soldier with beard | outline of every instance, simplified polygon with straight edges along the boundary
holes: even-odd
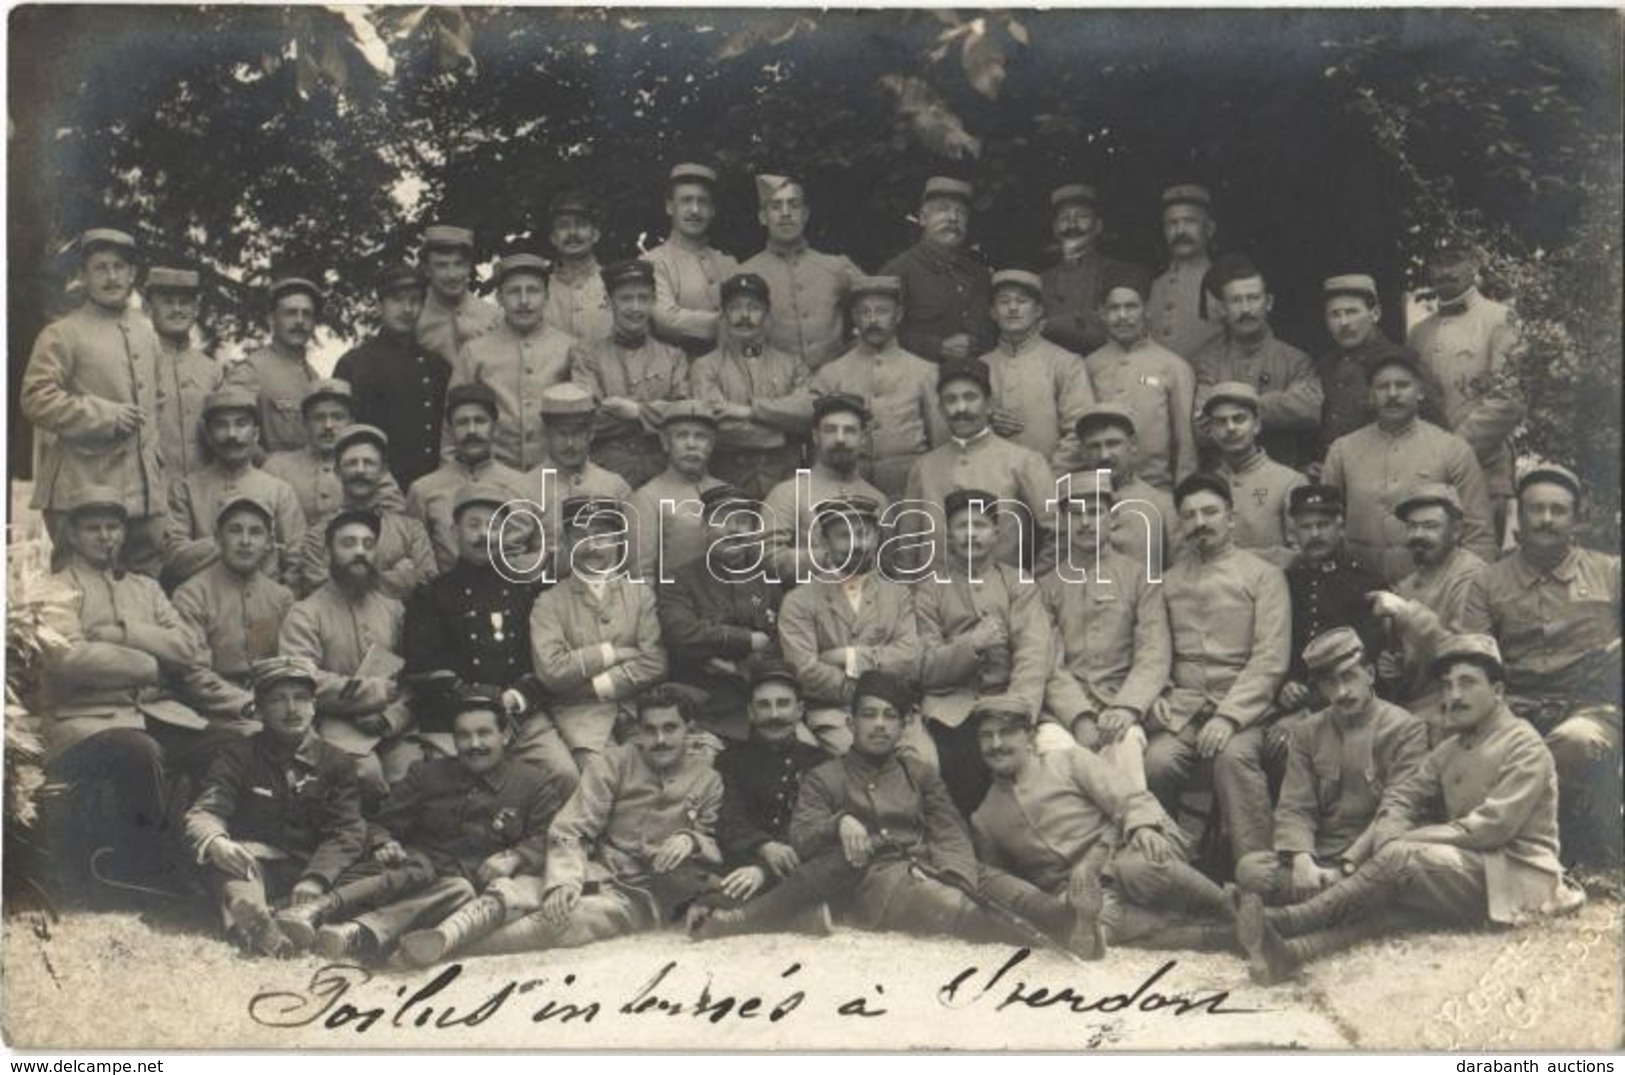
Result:
[[[165,578],[178,584],[217,561],[219,551],[214,535],[221,507],[239,496],[249,496],[271,507],[273,517],[272,554],[265,566],[266,573],[290,584],[298,575],[298,551],[306,531],[306,520],[291,486],[254,465],[260,434],[260,407],[251,391],[228,385],[209,395],[205,402],[202,441],[208,461],[172,489],[165,555]]]
[[[810,578],[819,565],[827,565],[829,561],[812,509],[826,500],[843,500],[855,496],[872,499],[883,515],[889,499],[858,472],[870,414],[863,401],[855,396],[838,392],[818,396],[813,403],[812,466],[772,488],[765,501],[766,522],[771,529],[767,541],[777,577],[788,586]]]
[[[438,565],[423,524],[412,516],[384,508],[380,502],[388,469],[389,442],[383,431],[372,426],[352,425],[340,433],[335,444],[335,459],[345,498],[340,512],[366,511],[377,515],[380,525],[373,557],[382,592],[403,602],[418,585],[438,574]],[[305,534],[300,567],[302,592],[312,592],[326,582],[328,571],[328,551],[323,542],[326,519],[314,522]]]
[[[413,483],[407,494],[405,513],[419,521],[428,533],[438,571],[446,572],[459,561],[458,528],[454,518],[454,501],[463,488],[475,484],[504,489],[508,500],[523,500],[531,497],[530,484],[524,474],[493,458],[493,436],[498,410],[495,394],[484,384],[464,384],[447,391],[445,423],[453,446],[451,458]],[[543,414],[546,418],[546,396],[544,392]]]
[[[314,593],[294,605],[283,622],[278,646],[283,655],[307,658],[317,666],[318,733],[356,759],[364,795],[375,804],[424,752],[410,736],[411,716],[407,701],[393,675],[380,672],[399,653],[404,610],[400,602],[384,593],[376,563],[376,547],[382,524],[377,514],[366,510],[344,509],[328,520],[323,529],[330,576]]]
[[[307,356],[325,299],[317,283],[304,277],[290,276],[274,280],[269,290],[270,309],[266,317],[272,341],[228,368],[223,383],[246,388],[257,397],[259,414],[259,433],[264,452],[271,453],[304,447],[306,434],[299,409],[308,389],[319,379]]]
[[[353,423],[353,391],[348,381],[329,378],[314,382],[307,391],[301,405],[301,416],[307,433],[304,447],[270,454],[262,465],[265,472],[283,480],[293,489],[307,521],[325,518],[343,504],[343,490],[335,470],[335,446],[339,433]],[[400,510],[405,498],[393,475],[387,475],[378,502],[389,510]]]

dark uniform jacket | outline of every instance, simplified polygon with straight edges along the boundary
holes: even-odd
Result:
[[[701,721],[711,730],[736,740],[748,735],[746,662],[751,656],[750,633],[757,630],[770,636],[770,652],[778,651],[778,610],[784,591],[759,577],[737,582],[715,578],[703,557],[678,569],[672,582],[657,587],[657,609],[662,637],[669,654],[672,680],[704,689],[709,696]],[[741,674],[732,676],[708,669],[704,663],[712,657],[735,663]]]
[[[548,827],[573,790],[571,780],[561,775],[505,758],[493,771],[476,777],[457,758],[433,758],[418,763],[392,788],[370,830],[368,843],[375,848],[393,839],[427,856],[440,876],[463,876],[471,880],[485,858],[511,848],[521,856],[524,870],[538,873],[545,859]]]
[[[831,759],[826,751],[792,738],[784,743],[770,743],[754,737],[731,745],[715,759],[715,766],[723,781],[724,791],[717,839],[727,862],[737,865],[751,864],[760,847],[769,842],[789,843],[791,822],[801,785],[808,772]]]
[[[991,308],[991,275],[984,264],[963,248],[951,250],[922,241],[888,261],[879,275],[900,277],[902,281],[904,319],[897,336],[903,349],[935,363],[943,361],[942,342],[949,337],[963,332],[971,337],[970,355],[981,355],[992,348],[996,335],[989,312]]]
[[[362,854],[367,828],[362,819],[354,759],[311,733],[290,756],[273,751],[269,737],[262,733],[228,744],[213,759],[199,795],[185,816],[185,833],[189,846],[201,857],[208,842],[217,837],[262,844],[307,862],[302,876],[322,878],[329,886]]]
[[[335,365],[334,376],[350,383],[354,393],[354,420],[383,429],[389,439],[388,466],[402,490],[440,465],[441,427],[451,367],[447,359],[426,349],[409,333],[398,337],[382,332],[344,354]]]
[[[1285,571],[1291,598],[1292,627],[1291,678],[1301,681],[1308,679],[1301,653],[1308,642],[1318,634],[1339,626],[1351,627],[1358,633],[1367,653],[1373,656],[1384,648],[1384,636],[1380,622],[1373,613],[1366,594],[1387,588],[1381,575],[1367,567],[1363,561],[1345,548],[1324,564],[1311,565],[1301,556]]]

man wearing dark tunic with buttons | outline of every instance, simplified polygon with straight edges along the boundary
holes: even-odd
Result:
[[[989,313],[991,309],[991,278],[988,268],[966,249],[974,190],[970,183],[937,175],[926,182],[919,211],[921,234],[918,242],[886,263],[879,275],[902,280],[903,320],[897,334],[900,347],[933,363],[966,360],[988,352],[996,339]]]

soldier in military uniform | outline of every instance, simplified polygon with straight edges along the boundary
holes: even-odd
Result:
[[[974,192],[971,183],[937,175],[926,180],[919,209],[921,232],[918,242],[883,265],[879,275],[900,280],[902,317],[897,333],[901,348],[932,363],[966,360],[987,352],[994,342],[990,277],[987,267],[966,249]]]
[[[1481,634],[1455,637],[1441,646],[1432,670],[1443,684],[1445,726],[1449,734],[1403,781],[1386,789],[1371,832],[1372,856],[1350,876],[1303,903],[1266,909],[1257,895],[1246,894],[1239,903],[1238,934],[1249,954],[1249,971],[1255,980],[1269,985],[1293,976],[1303,964],[1389,930],[1396,910],[1414,912],[1457,927],[1488,922],[1510,925],[1532,916],[1571,911],[1584,901],[1583,892],[1566,885],[1558,858],[1557,781],[1553,761],[1538,732],[1506,707],[1502,660],[1494,639]]]
[[[1136,415],[1130,408],[1120,403],[1098,403],[1080,416],[1073,430],[1078,444],[1077,462],[1069,479],[1057,485],[1057,499],[1066,500],[1066,489],[1080,482],[1087,485],[1098,470],[1108,471],[1115,499],[1107,525],[1106,536],[1112,547],[1141,566],[1151,581],[1160,581],[1162,570],[1175,553],[1176,514],[1172,497],[1138,476],[1139,452]]]
[[[390,471],[398,487],[406,490],[418,478],[435,470],[440,463],[441,422],[452,364],[420,343],[415,332],[425,300],[427,283],[419,270],[407,264],[386,267],[379,275],[376,286],[379,333],[339,357],[333,376],[353,385],[353,421],[382,429],[391,441]]]
[[[368,830],[362,818],[354,761],[347,755],[314,733],[316,669],[303,659],[272,656],[253,663],[253,713],[264,729],[223,749],[212,762],[199,793],[185,816],[185,838],[216,894],[228,925],[248,952],[283,957],[294,955],[295,947],[272,915],[271,903],[286,898],[296,905],[321,898],[361,855]]]
[[[418,259],[429,285],[416,328],[417,341],[423,349],[439,356],[454,367],[460,353],[471,340],[499,326],[503,321],[503,313],[500,307],[471,293],[476,237],[471,229],[438,223],[425,229]]]
[[[274,280],[269,289],[267,322],[271,335],[270,342],[228,368],[223,382],[253,391],[258,401],[260,439],[266,454],[303,447],[307,441],[300,408],[309,388],[319,377],[307,356],[326,299],[320,287],[307,277],[289,276]]]
[[[889,503],[887,496],[860,475],[859,466],[871,416],[862,399],[846,393],[832,392],[818,396],[813,403],[812,465],[771,489],[764,503],[770,558],[779,580],[787,585],[810,580],[819,565],[829,563],[820,528],[814,521],[814,506],[827,500],[844,500],[855,496],[871,499],[883,514]]]
[[[1345,274],[1327,278],[1322,285],[1325,321],[1333,346],[1316,360],[1315,367],[1325,395],[1321,415],[1318,459],[1309,465],[1314,468],[1335,440],[1364,426],[1375,418],[1368,386],[1368,370],[1371,365],[1393,356],[1405,356],[1408,348],[1387,338],[1380,325],[1382,313],[1375,279],[1366,274]],[[1436,422],[1437,399],[1434,391],[1424,392],[1422,415],[1428,420]]]
[[[1292,729],[1286,769],[1274,815],[1273,848],[1243,855],[1236,867],[1237,884],[1273,904],[1302,901],[1341,881],[1372,856],[1372,823],[1385,790],[1404,782],[1421,762],[1428,750],[1427,728],[1417,717],[1375,696],[1375,671],[1362,640],[1351,626],[1338,626],[1313,637],[1299,655],[1314,690],[1326,704]]]
[[[542,409],[546,455],[538,465],[523,476],[529,503],[526,508],[537,512],[544,535],[542,562],[551,565],[551,577],[557,579],[567,573],[568,559],[564,538],[561,505],[569,500],[586,497],[623,502],[634,490],[621,475],[592,461],[588,456],[596,415],[593,396],[581,386],[572,382],[550,387],[542,393]]]
[[[1528,412],[1516,369],[1522,345],[1516,319],[1509,306],[1485,298],[1478,290],[1478,260],[1473,250],[1454,242],[1442,244],[1427,257],[1427,274],[1439,303],[1435,312],[1412,327],[1409,342],[1432,386],[1439,390],[1440,424],[1471,444],[1482,468],[1491,503],[1497,546],[1504,534],[1508,499],[1512,496],[1513,456],[1509,438]]]
[[[1398,581],[1410,568],[1405,528],[1391,512],[1396,503],[1419,484],[1444,483],[1455,489],[1463,508],[1462,543],[1486,561],[1494,557],[1494,539],[1483,473],[1470,446],[1462,439],[1418,417],[1425,376],[1411,360],[1397,356],[1376,360],[1367,370],[1376,418],[1372,423],[1335,441],[1327,454],[1320,480],[1343,490],[1347,507],[1349,545],[1388,581]]]
[[[256,662],[276,656],[280,627],[295,598],[292,590],[262,573],[262,569],[271,554],[274,516],[270,506],[250,496],[238,495],[223,503],[217,515],[214,538],[220,555],[216,562],[183,583],[173,594],[174,609],[196,630],[207,646],[207,660],[187,674],[183,689],[188,701],[214,721],[236,722],[245,720],[244,710],[254,700],[250,688],[250,672]]]
[[[1085,183],[1068,183],[1051,191],[1052,231],[1059,249],[1060,260],[1042,273],[1042,301],[1045,313],[1042,334],[1068,351],[1085,357],[1106,343],[1107,329],[1101,315],[1109,275],[1120,265],[1099,250],[1098,244],[1105,227],[1095,187]],[[1066,429],[1071,423],[1069,419],[1061,428]]]
[[[867,277],[854,281],[850,290],[852,317],[857,336],[854,346],[839,358],[820,368],[810,381],[814,394],[845,393],[865,401],[871,416],[860,462],[861,473],[890,498],[901,497],[912,462],[948,436],[936,399],[937,367],[899,345],[897,331],[903,313],[901,281],[896,277]]]
[[[544,322],[580,342],[602,340],[610,335],[613,319],[595,250],[600,238],[600,211],[590,198],[579,192],[565,192],[554,197],[548,206],[549,244],[556,255],[549,283]]]
[[[230,500],[248,495],[270,506],[273,516],[273,554],[264,567],[267,574],[289,584],[297,577],[299,547],[304,538],[307,523],[292,487],[254,465],[260,433],[261,407],[250,390],[229,384],[210,394],[205,401],[201,443],[208,461],[173,488],[169,507],[165,577],[176,582],[184,581],[215,562],[219,554],[214,532],[220,509]]]
[[[541,588],[536,582],[517,582],[497,570],[491,520],[512,497],[507,489],[488,485],[465,485],[457,491],[450,510],[459,557],[448,570],[418,588],[406,602],[403,641],[404,677],[415,684],[413,707],[417,717],[417,738],[444,756],[452,753],[448,705],[468,686],[487,685],[496,690],[504,713],[517,724],[517,735],[507,751],[510,758],[575,779],[577,769],[544,708],[547,696],[531,669],[530,613]]]
[[[126,535],[121,550],[125,566],[156,577],[161,567],[165,535],[164,511],[168,490],[164,475],[159,432],[147,424],[158,411],[160,342],[148,323],[128,308],[136,274],[134,238],[121,231],[97,227],[80,235],[79,256],[87,301],[45,328],[36,340],[22,376],[19,400],[22,414],[36,429],[36,477],[30,506],[43,510],[47,527],[57,547],[62,547],[67,505],[81,486],[97,484],[118,490],[126,512]]]
[[[1617,865],[1621,856],[1621,726],[1620,637],[1621,577],[1619,557],[1585,549],[1573,541],[1582,501],[1582,486],[1574,472],[1557,465],[1531,467],[1520,476],[1517,488],[1520,528],[1518,550],[1482,569],[1471,584],[1459,624],[1467,631],[1494,631],[1505,655],[1507,704],[1542,734],[1556,759],[1565,850],[1578,861]]]
[[[767,341],[773,348],[796,357],[810,373],[846,350],[845,315],[848,289],[864,272],[847,257],[814,250],[807,243],[805,232],[810,215],[805,187],[798,179],[761,173],[755,178],[759,205],[758,218],[768,233],[764,249],[740,265],[740,272],[759,275],[769,287],[775,309],[767,327]]]
[[[1010,268],[992,274],[992,315],[998,327],[998,344],[980,358],[990,371],[992,390],[992,429],[999,435],[1050,460],[1080,414],[1095,402],[1095,394],[1080,355],[1059,346],[1040,333],[1048,318],[1042,282],[1035,273]]]
[[[911,683],[917,679],[921,653],[912,590],[876,571],[879,531],[878,505],[873,501],[855,497],[821,503],[814,509],[830,562],[813,580],[790,591],[780,609],[779,634],[783,655],[795,670],[809,705],[805,724],[818,743],[837,756],[845,753],[851,744],[847,717],[857,679],[866,671],[877,668]]]
[[[1108,339],[1085,357],[1085,364],[1098,401],[1126,406],[1133,412],[1139,450],[1137,470],[1144,482],[1168,491],[1196,468],[1197,456],[1192,421],[1196,380],[1188,362],[1150,337],[1146,303],[1150,285],[1145,271],[1137,266],[1123,265],[1108,271],[1103,282],[1102,316]]]
[[[1213,247],[1217,224],[1212,214],[1212,200],[1208,189],[1194,184],[1179,184],[1163,190],[1161,197],[1161,219],[1163,240],[1169,256],[1167,269],[1153,280],[1146,308],[1154,341],[1190,362],[1206,344],[1223,337],[1223,317],[1208,318],[1203,286],[1212,263]]]
[[[660,584],[670,580],[681,567],[705,557],[707,537],[702,498],[706,490],[727,484],[711,473],[710,462],[717,434],[716,407],[708,401],[680,400],[658,408],[656,419],[666,467],[637,489],[626,502],[632,526],[631,563],[640,581]]]
[[[193,470],[203,465],[198,442],[205,398],[222,382],[223,367],[193,343],[192,333],[200,312],[198,272],[155,265],[147,270],[143,294],[160,346],[156,364],[157,382],[156,431],[165,474],[171,488]]]
[[[618,474],[634,489],[657,474],[662,466],[658,438],[652,430],[651,404],[690,397],[689,359],[680,347],[657,339],[649,332],[656,298],[655,268],[650,262],[641,259],[617,263],[603,270],[603,279],[609,296],[614,326],[609,338],[577,345],[572,361],[571,380],[589,392],[598,410],[591,442],[592,462]]]
[[[1209,341],[1191,358],[1197,381],[1196,402],[1200,414],[1211,389],[1224,382],[1241,382],[1252,386],[1259,394],[1260,443],[1274,460],[1292,467],[1302,467],[1314,459],[1318,450],[1317,435],[1324,397],[1318,376],[1307,354],[1274,336],[1268,321],[1274,302],[1265,275],[1247,257],[1232,254],[1221,257],[1212,268],[1208,289],[1222,300],[1226,311],[1224,335]],[[1198,437],[1208,437],[1204,422],[1197,420]]]
[[[461,489],[474,484],[505,490],[508,502],[531,498],[531,485],[525,475],[493,457],[493,434],[498,415],[496,394],[485,384],[473,383],[456,386],[446,394],[445,424],[452,443],[452,455],[431,472],[414,481],[407,493],[405,513],[420,522],[428,534],[438,572],[449,571],[459,560],[458,528],[454,518],[454,503]],[[544,392],[543,416],[546,416]]]
[[[1308,481],[1303,474],[1274,460],[1259,443],[1261,402],[1258,392],[1249,384],[1228,381],[1214,386],[1204,401],[1202,416],[1219,452],[1213,472],[1230,483],[1235,508],[1236,524],[1234,543],[1285,569],[1299,553],[1290,511],[1291,496]]]
[[[416,517],[385,507],[383,503],[390,448],[386,433],[374,426],[355,424],[340,432],[335,445],[335,461],[345,497],[339,512],[367,511],[376,515],[380,523],[373,559],[382,593],[403,601],[423,582],[438,574],[438,565],[426,530]],[[328,578],[328,550],[324,540],[326,519],[312,521],[304,536],[299,569],[301,592],[308,593],[320,587]]]
[[[492,389],[497,399],[498,415],[492,436],[493,454],[506,466],[523,471],[535,466],[542,457],[540,399],[546,388],[571,378],[574,339],[544,322],[547,262],[535,254],[516,253],[500,259],[494,278],[503,314],[502,323],[466,343],[453,364],[450,385],[481,383]]]
[[[303,447],[270,454],[261,465],[265,472],[286,482],[293,489],[307,522],[326,517],[343,505],[343,489],[335,469],[335,447],[339,433],[353,423],[353,391],[348,381],[330,378],[316,381],[309,387],[301,404],[301,414],[306,430],[306,442]],[[386,475],[378,502],[387,510],[400,510],[406,499],[401,489],[392,474]]]
[[[517,878],[497,885],[510,917],[523,908],[532,912],[503,927],[471,950],[475,955],[580,946],[601,939],[654,928],[684,914],[694,898],[716,888],[715,871],[724,861],[715,834],[723,798],[722,778],[706,761],[688,751],[691,713],[685,697],[660,687],[639,697],[637,728],[633,741],[612,748],[588,762],[580,785],[550,827],[544,878]]]
[[[673,580],[656,587],[657,607],[663,641],[671,657],[672,681],[696,687],[707,696],[696,712],[696,727],[731,743],[744,740],[749,732],[749,661],[759,656],[778,656],[778,611],[784,590],[766,574],[761,503],[736,487],[717,485],[700,493],[706,527],[706,553],[676,570]]]
[[[756,497],[764,496],[772,487],[791,477],[801,460],[801,444],[807,428],[812,399],[808,386],[810,371],[796,354],[780,350],[769,341],[772,302],[766,280],[751,273],[738,273],[723,282],[718,348],[695,360],[689,371],[694,398],[714,404],[718,418],[717,442],[710,466],[718,477]]]
[[[664,242],[649,250],[645,257],[653,270],[655,297],[653,316],[655,334],[664,341],[682,348],[690,360],[711,351],[718,337],[721,283],[739,270],[736,260],[710,245],[710,230],[716,214],[714,197],[717,178],[715,170],[701,164],[687,163],[675,165],[668,176],[665,210],[673,229]]]

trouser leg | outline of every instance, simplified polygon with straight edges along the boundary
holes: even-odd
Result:
[[[1194,743],[1194,737],[1187,728],[1177,735],[1164,730],[1157,730],[1150,735],[1144,753],[1143,767],[1147,786],[1171,817],[1178,817],[1180,806],[1180,796],[1194,776],[1199,758]]]
[[[526,717],[510,752],[510,756],[541,771],[565,776],[572,786],[578,782],[580,770],[574,757],[547,713],[537,712]]]
[[[924,721],[938,759],[937,766],[952,799],[962,816],[968,819],[980,804],[991,784],[991,775],[982,759],[976,736],[975,721],[967,720],[955,728],[934,720]]]
[[[95,734],[66,749],[45,766],[46,776],[54,790],[43,799],[41,819],[46,855],[58,894],[72,899],[89,891],[91,856],[102,848],[110,848],[110,860],[99,860],[102,873],[135,880],[149,878],[159,870],[165,857],[164,828],[170,801],[163,746],[141,729],[117,728]]]
[[[541,911],[532,912],[507,923],[479,940],[467,949],[467,955],[487,955],[581,946],[599,940],[641,931],[655,924],[654,910],[643,897],[630,894],[614,886],[607,886],[597,891],[583,895],[565,922],[557,924],[548,921]]]
[[[1279,856],[1274,851],[1254,851],[1238,857],[1235,873],[1236,884],[1244,891],[1254,893],[1262,897],[1268,905],[1276,905],[1290,902],[1290,887],[1291,869],[1280,864]]]
[[[1617,865],[1625,855],[1625,825],[1622,821],[1622,790],[1620,710],[1615,706],[1598,706],[1577,712],[1557,724],[1546,736],[1559,776],[1559,821],[1561,844],[1564,860],[1596,866]]]
[[[382,951],[417,922],[438,920],[475,896],[473,886],[462,877],[441,877],[415,893],[365,912],[352,920],[370,932]]]
[[[1245,854],[1269,849],[1272,821],[1268,785],[1263,766],[1265,735],[1262,728],[1250,727],[1236,732],[1213,759],[1213,781],[1216,800],[1230,837],[1233,854],[1238,859]]]
[[[1033,925],[1057,942],[1064,943],[1075,922],[1072,908],[1064,898],[1045,892],[1023,879],[1002,871],[983,867],[979,885],[980,894],[992,903]],[[1021,943],[1030,943],[1030,939],[1022,938]]]

